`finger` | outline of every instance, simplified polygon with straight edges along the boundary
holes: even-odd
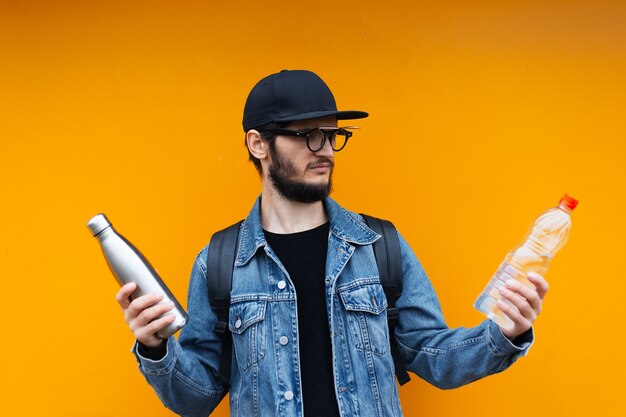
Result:
[[[157,318],[166,313],[174,308],[174,303],[170,302],[165,302],[163,303],[159,303],[147,308],[140,312],[133,324],[135,326],[142,327],[147,325]]]
[[[128,316],[131,319],[138,316],[142,311],[149,307],[158,303],[164,298],[164,294],[155,293],[151,293],[138,297],[131,302],[127,310]]]
[[[153,321],[146,326],[142,327],[135,332],[135,338],[143,344],[147,346],[155,346],[161,343],[163,339],[157,336],[156,333],[165,328],[175,320],[175,316],[172,314],[168,314],[158,319]]]
[[[504,300],[498,300],[497,303],[498,308],[508,317],[513,321],[513,328],[508,330],[520,334],[527,330],[533,324],[527,318],[523,316],[516,306],[512,305]]]
[[[120,288],[116,295],[116,300],[124,310],[127,309],[131,302],[130,297],[132,293],[136,290],[137,286],[134,282],[126,284]]]
[[[505,284],[506,289],[508,289],[516,293],[526,301],[534,311],[537,314],[541,313],[542,301],[535,287],[530,287],[519,282],[514,280],[508,280]]]
[[[521,295],[513,290],[510,289],[506,286],[500,288],[500,294],[507,300],[517,308],[517,313],[525,319],[530,321],[531,323],[534,322],[537,316],[537,313],[526,298]],[[516,282],[515,281],[514,285],[515,284],[522,285]]]
[[[544,277],[534,272],[529,272],[527,275],[528,280],[535,285],[538,294],[541,300],[543,300],[549,288],[549,284]]]

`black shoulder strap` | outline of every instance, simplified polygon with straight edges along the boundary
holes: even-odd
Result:
[[[368,226],[382,237],[374,243],[373,247],[379,272],[380,281],[383,286],[388,303],[387,312],[388,323],[390,338],[390,345],[396,374],[399,384],[403,385],[410,381],[410,376],[400,360],[395,333],[395,326],[398,320],[398,311],[396,307],[396,301],[402,293],[402,269],[400,245],[396,227],[389,221],[362,214]]]
[[[215,325],[215,330],[223,342],[220,364],[220,379],[226,387],[230,387],[230,377],[232,354],[232,338],[228,326],[232,278],[236,254],[240,221],[214,234],[211,239],[208,252],[207,267],[207,280],[210,306],[217,316],[217,321]]]

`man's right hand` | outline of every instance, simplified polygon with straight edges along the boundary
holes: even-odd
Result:
[[[164,298],[163,294],[148,294],[131,300],[130,296],[137,288],[135,283],[129,283],[121,287],[116,296],[116,300],[120,305],[124,314],[125,320],[131,330],[134,334],[138,342],[147,347],[153,348],[157,347],[163,343],[164,339],[160,338],[156,333],[174,321],[175,317],[172,313],[159,318],[158,317],[174,308],[173,302],[158,304]]]

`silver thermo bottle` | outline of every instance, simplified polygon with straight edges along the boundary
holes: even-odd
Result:
[[[115,231],[104,214],[98,214],[88,221],[87,226],[98,240],[100,244],[105,258],[111,271],[121,286],[134,281],[138,286],[133,294],[133,298],[152,293],[159,293],[164,294],[163,302],[174,302],[174,308],[163,315],[175,314],[176,318],[171,324],[157,333],[159,337],[166,338],[173,334],[183,327],[187,321],[187,314],[155,270],[137,248]]]

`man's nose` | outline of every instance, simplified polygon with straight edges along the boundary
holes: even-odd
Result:
[[[331,145],[331,141],[329,139],[325,140],[323,145],[321,149],[316,152],[314,153],[319,156],[323,156],[332,158],[334,154],[334,151]]]

